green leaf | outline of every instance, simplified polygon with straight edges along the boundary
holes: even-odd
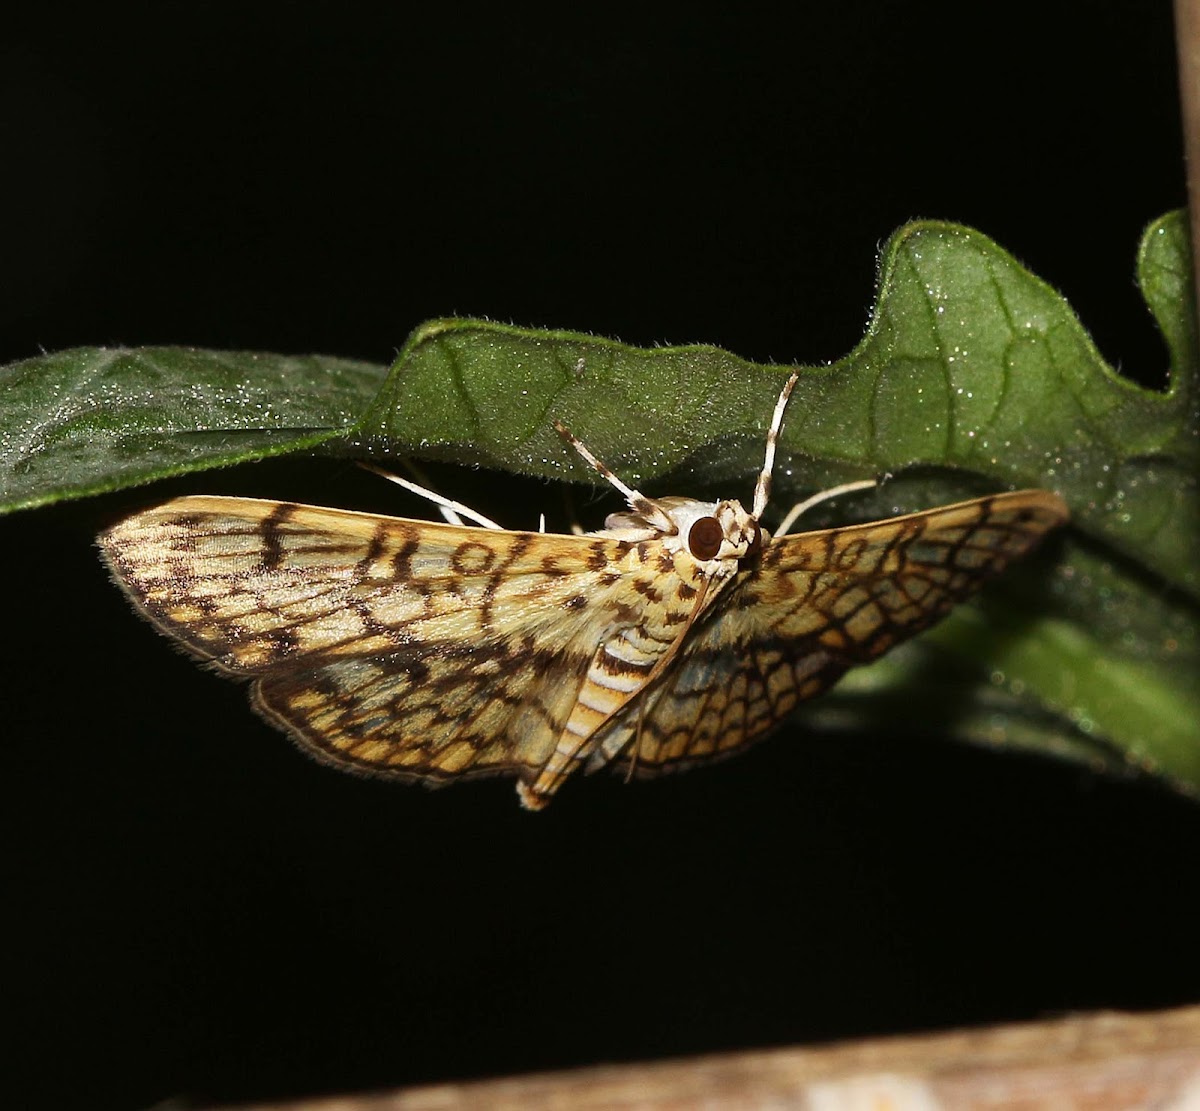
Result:
[[[0,371],[0,513],[123,488],[167,477],[311,448],[350,431],[385,379],[385,368],[350,360],[171,348],[114,349],[78,348],[13,364]]]
[[[927,507],[998,487],[1041,486],[1063,493],[1075,514],[1071,532],[991,590],[981,607],[964,607],[934,632],[848,677],[835,692],[804,710],[812,726],[886,727],[895,720],[897,698],[932,729],[975,741],[1027,746],[1112,768],[1123,764],[1157,771],[1183,789],[1200,790],[1197,618],[1200,598],[1194,555],[1198,532],[1197,340],[1186,220],[1175,212],[1149,226],[1138,254],[1138,280],[1171,353],[1171,388],[1166,394],[1140,388],[1109,369],[1063,298],[977,231],[936,222],[913,223],[893,236],[882,257],[876,309],[863,342],[836,365],[804,369],[788,411],[774,486],[777,510],[807,492],[854,478],[893,476],[877,492],[853,501],[854,520]],[[70,351],[10,366],[0,397],[0,509],[16,509],[294,450],[423,457],[595,483],[597,478],[554,434],[552,420],[561,419],[627,482],[658,492],[718,491],[747,499],[762,458],[764,433],[786,368],[758,366],[706,345],[644,350],[589,335],[523,329],[472,320],[442,320],[417,328],[390,370],[345,360],[163,349]],[[828,504],[807,521],[829,521]]]
[[[1173,390],[1165,395],[1140,388],[1110,370],[1063,299],[979,232],[928,222],[909,226],[893,237],[883,256],[878,304],[866,337],[856,350],[833,366],[807,369],[793,394],[783,434],[779,499],[854,478],[919,473],[919,490],[895,501],[919,507],[930,469],[963,472],[943,490],[970,494],[984,477],[996,485],[1056,488],[1071,503],[1079,527],[1200,597],[1191,544],[1198,532],[1193,480],[1200,451],[1189,424],[1194,406],[1195,329],[1177,325],[1165,335],[1172,347]],[[360,434],[396,450],[544,476],[597,481],[584,463],[562,445],[550,422],[559,418],[629,483],[643,485],[683,467],[705,483],[750,484],[762,460],[762,443],[775,395],[788,372],[750,364],[715,348],[697,346],[644,350],[593,337],[455,320],[429,323],[413,333]],[[1159,320],[1193,316],[1181,284],[1169,304],[1162,275],[1186,266],[1184,222],[1171,215],[1148,230],[1140,261],[1144,289]]]

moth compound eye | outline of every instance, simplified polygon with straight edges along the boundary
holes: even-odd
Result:
[[[691,554],[698,560],[711,560],[717,555],[724,537],[724,531],[718,520],[710,515],[697,519],[691,526],[688,536],[688,543]]]

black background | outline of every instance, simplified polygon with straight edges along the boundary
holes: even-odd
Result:
[[[722,767],[644,786],[599,777],[571,784],[545,815],[520,813],[510,784],[492,782],[433,793],[343,776],[309,762],[248,712],[241,689],[194,668],[131,614],[95,560],[90,537],[125,512],[176,493],[206,490],[424,513],[342,462],[267,463],[4,520],[4,683],[5,1012],[20,1019],[6,1085],[29,1083],[22,1105],[140,1107],[170,1096],[224,1099],[328,1091],[1041,1016],[1078,1008],[1155,1006],[1195,1000],[1200,811],[1151,783],[1101,781],[1083,769],[939,744],[914,725],[906,738],[806,738],[791,731]],[[719,18],[595,9],[557,18],[376,15],[348,4],[289,9],[162,6],[9,26],[0,47],[0,142],[4,198],[0,349],[6,362],[76,344],[175,344],[348,355],[385,363],[422,318],[460,313],[614,335],[633,343],[709,341],[754,359],[814,363],[849,351],[867,321],[877,244],[916,216],[957,219],[984,230],[1068,296],[1107,357],[1152,386],[1165,381],[1165,353],[1130,278],[1141,226],[1185,198],[1169,6],[1048,1],[1030,6],[871,2],[804,6],[783,26],[763,12]],[[440,484],[499,515],[512,480],[439,471]],[[516,486],[524,503],[559,502],[552,487]]]

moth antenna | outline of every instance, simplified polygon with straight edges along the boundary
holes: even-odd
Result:
[[[449,515],[466,517],[487,528],[503,531],[503,527],[484,515],[463,504],[443,496],[434,491],[385,470],[370,462],[358,461],[358,465],[428,500],[439,507],[450,524],[462,525],[461,518],[454,520]]]
[[[756,520],[761,519],[769,500],[777,442],[782,426],[785,410],[792,391],[799,378],[799,370],[794,370],[783,387],[776,404],[770,427],[767,433],[765,459],[755,487],[752,515]]]
[[[623,482],[604,464],[560,421],[556,419],[553,423],[555,429],[562,439],[576,451],[590,467],[621,493],[631,508],[636,511],[653,517],[658,515],[657,508],[652,501],[639,491],[630,487]]]

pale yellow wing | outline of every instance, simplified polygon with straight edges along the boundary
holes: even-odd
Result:
[[[153,623],[196,655],[229,673],[252,678],[254,706],[321,759],[355,770],[412,779],[528,771],[544,763],[564,725],[599,639],[618,575],[611,571],[626,547],[616,540],[463,527],[251,499],[188,496],[129,518],[102,535],[99,544],[119,584]]]
[[[675,671],[644,696],[644,707],[630,706],[607,727],[591,766],[614,760],[643,774],[680,768],[730,753],[756,740],[786,717],[800,702],[828,690],[850,667],[869,661],[943,618],[952,608],[1037,545],[1046,534],[1069,519],[1067,507],[1055,494],[1021,490],[869,524],[782,537],[767,544],[760,562],[743,571],[682,650]]]

